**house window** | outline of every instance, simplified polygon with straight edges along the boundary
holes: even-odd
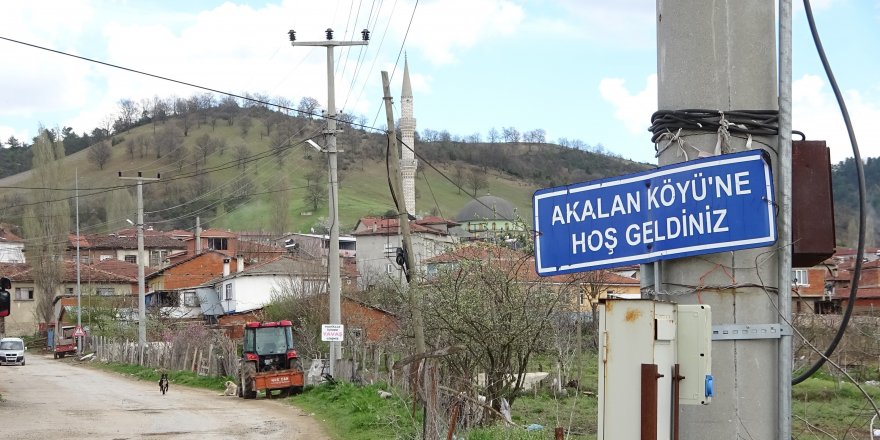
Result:
[[[150,267],[160,267],[168,251],[161,250],[157,250],[150,253]]]
[[[225,300],[229,301],[234,299],[233,298],[233,287],[232,283],[230,283],[225,285]]]
[[[137,263],[137,256],[135,255],[125,255],[124,257],[124,261],[135,264]]]
[[[74,288],[70,287],[66,288],[65,289],[66,295],[70,296],[74,295]]]
[[[228,238],[207,238],[208,249],[217,250],[228,250]]]
[[[108,260],[113,259],[113,256],[111,255],[100,255],[99,257],[99,261],[104,261]]]
[[[184,306],[191,307],[195,307],[199,306],[198,298],[195,291],[183,291],[183,300]]]
[[[391,257],[393,258],[396,254],[397,246],[387,243],[384,246],[383,251],[385,256],[387,257]]]
[[[796,286],[809,286],[808,269],[792,269],[792,284]]]
[[[396,265],[391,263],[387,263],[389,264],[386,264],[386,272],[387,274],[391,274],[395,272],[396,268]]]
[[[100,287],[96,289],[96,293],[100,296],[113,296],[115,293],[115,288],[109,287]]]
[[[27,287],[25,288],[15,288],[15,300],[34,300],[34,287]]]

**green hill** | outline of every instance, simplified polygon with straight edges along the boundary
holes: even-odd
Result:
[[[55,191],[58,199],[70,197],[73,216],[74,175],[78,175],[80,222],[83,233],[111,231],[124,226],[136,216],[134,182],[120,179],[118,173],[151,177],[161,174],[161,181],[144,183],[145,221],[159,229],[193,229],[197,215],[204,226],[244,231],[305,232],[327,226],[326,157],[302,142],[309,137],[323,145],[321,120],[287,115],[259,106],[244,108],[220,105],[161,119],[145,118],[124,130],[117,120],[117,132],[111,136],[97,128],[90,136],[63,131],[65,147],[71,153],[65,159],[66,175],[58,176],[56,187],[70,191]],[[489,193],[510,200],[528,222],[532,192],[539,188],[628,173],[650,167],[614,157],[550,144],[467,143],[448,138],[431,142],[417,142],[416,152],[420,157],[416,186],[418,212],[453,218],[472,196]],[[383,133],[366,132],[348,120],[338,138],[339,156],[339,214],[342,231],[348,230],[364,215],[382,215],[394,208],[388,185],[385,158],[387,141]],[[35,201],[28,170],[0,179],[0,222],[21,225],[27,204]],[[17,162],[0,161],[0,176],[19,171],[30,158],[25,146],[15,150]],[[98,159],[105,150],[110,150],[104,164]]]

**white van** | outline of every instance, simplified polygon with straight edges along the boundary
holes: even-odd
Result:
[[[25,365],[25,355],[26,347],[24,341],[20,338],[14,338],[10,337],[0,339],[0,365],[15,364]]]

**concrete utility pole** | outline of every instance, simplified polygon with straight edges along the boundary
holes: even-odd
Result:
[[[139,306],[138,331],[139,364],[143,365],[146,340],[145,286],[144,229],[143,206],[143,181],[159,181],[159,176],[152,178],[142,177],[142,173],[138,172],[138,177],[123,177],[121,172],[119,172],[119,178],[125,180],[137,180],[137,200],[138,204],[137,221],[137,235],[138,253],[137,257],[138,269],[138,302]]]
[[[402,190],[402,180],[400,171],[399,148],[396,138],[389,79],[387,71],[381,71],[382,79],[389,140],[392,146],[391,151],[390,164],[395,174],[392,180],[395,196],[399,224],[403,238],[402,243],[405,251],[406,265],[406,279],[408,283],[412,283],[412,277],[418,273],[412,244],[408,213]],[[408,288],[409,300],[413,316],[413,325],[416,353],[425,353],[424,326],[420,301],[413,288]]]
[[[81,271],[80,240],[79,214],[78,179],[78,168],[75,171],[75,198],[76,220],[76,286],[77,308],[77,328],[81,328]],[[82,336],[77,336],[77,355],[82,355]]]
[[[292,46],[322,46],[327,48],[327,65],[328,99],[326,116],[328,128],[324,131],[329,162],[329,207],[331,224],[328,260],[329,284],[329,312],[330,324],[341,324],[341,287],[339,253],[338,187],[337,172],[337,159],[335,91],[334,66],[334,47],[341,46],[367,45],[369,41],[369,31],[365,28],[361,33],[363,41],[333,41],[333,30],[328,28],[325,32],[326,41],[304,42],[297,42],[295,30],[288,31],[289,38]],[[341,357],[341,345],[337,342],[330,342],[330,376],[335,375],[335,361]]]
[[[658,103],[660,109],[777,110],[777,88],[775,16],[773,2],[758,0],[723,0],[716,2],[697,0],[657,1],[657,45]],[[789,384],[780,383],[779,338],[714,341],[712,351],[715,396],[708,406],[682,406],[680,423],[682,439],[722,438],[787,439],[781,426],[788,426],[788,415],[780,405],[779,392],[787,392]],[[671,290],[700,289],[701,299],[694,294],[675,296],[674,301],[681,303],[703,303],[712,306],[713,325],[778,325],[776,306],[760,287],[763,283],[776,301],[779,249],[760,248],[664,261],[660,284]],[[711,155],[718,139],[718,133],[681,131],[687,143]],[[780,163],[776,136],[754,136],[754,149],[767,145],[776,176]],[[686,159],[677,148],[667,148],[659,158],[659,165],[665,165],[695,158],[697,152],[689,149]],[[745,151],[745,139],[731,137],[731,151]],[[722,289],[703,286],[730,287]]]

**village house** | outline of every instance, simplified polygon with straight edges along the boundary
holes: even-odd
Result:
[[[134,264],[139,264],[137,232],[133,227],[108,234],[79,235],[79,241],[80,260],[84,263],[112,260],[123,261]],[[168,233],[147,228],[144,232],[144,253],[140,258],[147,267],[159,268],[169,264],[166,260],[172,253],[183,251],[186,247],[184,242]],[[77,236],[69,233],[69,240],[64,259],[76,260],[77,244]]]
[[[240,271],[244,269],[244,260],[240,258],[231,258],[227,254],[212,250],[208,250],[199,254],[191,256],[154,272],[146,278],[147,289],[146,298],[146,305],[158,311],[171,318],[184,319],[193,319],[200,318],[203,314],[196,289],[210,280],[229,274],[232,263]]]
[[[366,289],[387,279],[399,281],[403,275],[400,267],[395,260],[397,249],[402,247],[402,236],[398,218],[364,217],[359,220],[352,235],[357,238],[357,267],[361,277],[362,288]],[[450,232],[450,228],[455,227],[457,223],[435,217],[427,217],[419,220],[409,221],[415,262],[418,267],[422,267],[424,261],[442,254],[458,241]]]
[[[122,261],[99,261],[92,264],[80,264],[80,291],[83,305],[87,307],[93,297],[111,297],[127,299],[131,306],[135,306],[138,285],[136,273],[138,266]],[[12,298],[10,315],[5,318],[6,336],[16,336],[31,335],[46,328],[47,323],[37,319],[36,315],[38,286],[33,274],[32,267],[24,263],[0,263],[0,272],[12,281]],[[66,260],[63,264],[62,282],[54,296],[75,297],[77,284],[76,262]]]

